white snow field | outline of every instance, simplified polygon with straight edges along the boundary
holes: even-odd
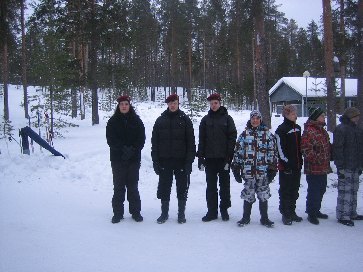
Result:
[[[150,153],[152,128],[156,119],[165,108],[165,103],[136,103],[135,107],[145,125],[147,137],[143,151],[139,185],[142,203],[143,222],[137,223],[132,220],[125,201],[125,219],[118,224],[109,223],[112,216],[111,200],[113,191],[109,152],[105,137],[105,125],[112,112],[100,112],[100,125],[91,126],[90,111],[84,120],[71,120],[80,126],[61,130],[65,138],[54,138],[54,147],[67,157],[56,157],[36,144],[30,156],[21,154],[17,143],[0,139],[0,272],[72,272],[169,271],[315,271],[324,272],[345,271],[356,272],[363,271],[363,222],[356,222],[356,227],[348,227],[337,223],[335,216],[337,189],[333,186],[337,181],[336,173],[328,175],[328,187],[322,205],[322,211],[329,215],[329,220],[321,220],[317,227],[306,220],[305,205],[307,184],[303,174],[301,180],[300,197],[297,204],[297,213],[305,218],[303,222],[287,226],[282,224],[278,206],[278,176],[271,185],[272,196],[269,202],[269,215],[276,227],[269,229],[259,224],[258,202],[253,207],[251,224],[242,228],[235,225],[242,215],[243,200],[239,199],[243,184],[238,184],[231,174],[231,186],[232,206],[229,210],[231,220],[225,223],[220,219],[206,224],[200,220],[206,212],[205,189],[205,174],[197,169],[198,162],[194,161],[186,213],[187,224],[177,224],[177,201],[174,185],[171,198],[170,219],[163,225],[156,224],[156,219],[160,214],[160,203],[156,196],[158,177],[153,171]],[[27,124],[22,107],[22,88],[10,85],[10,119],[15,130],[14,138],[18,140],[17,130]],[[249,118],[249,111],[230,111],[240,134]],[[358,212],[363,213],[363,194],[360,188],[358,202]],[[282,117],[274,117],[272,132],[282,121]],[[200,117],[194,124],[197,143]],[[3,114],[3,95],[1,97],[0,114]],[[306,118],[299,118],[298,123],[302,126]],[[34,88],[30,88],[29,93],[35,94]]]

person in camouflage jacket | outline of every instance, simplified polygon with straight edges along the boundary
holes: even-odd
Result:
[[[327,219],[329,216],[320,212],[321,204],[325,191],[326,193],[327,179],[327,174],[332,171],[330,167],[331,153],[331,146],[328,133],[324,128],[325,124],[325,114],[321,108],[316,108],[312,113],[305,124],[305,128],[301,140],[301,148],[304,158],[304,171],[308,185],[306,201],[306,212],[308,215],[308,221],[313,224],[319,224],[318,218],[323,219]]]
[[[244,188],[241,193],[241,198],[244,199],[244,207],[243,218],[237,223],[241,226],[249,223],[252,205],[256,201],[255,194],[259,200],[259,204],[261,216],[260,223],[268,227],[272,227],[273,223],[268,218],[267,212],[268,200],[271,196],[270,191],[269,184],[276,174],[277,152],[274,136],[262,122],[261,113],[255,109],[250,115],[250,119],[247,124],[246,128],[239,137],[236,143],[232,167],[233,173],[237,182],[245,181]]]

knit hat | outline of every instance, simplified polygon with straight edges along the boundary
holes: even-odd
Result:
[[[349,118],[350,119],[351,119],[359,115],[360,115],[360,111],[356,108],[355,107],[352,107],[348,108],[345,110],[343,115]]]
[[[260,111],[256,110],[252,110],[250,114],[250,119],[254,118],[252,117],[257,117],[261,119],[262,119],[262,115],[261,115]]]
[[[123,96],[119,96],[117,99],[118,104],[119,103],[125,101],[127,101],[130,105],[131,98],[130,97],[126,95],[121,95]]]
[[[289,114],[293,112],[297,112],[297,110],[296,106],[289,104],[287,106],[286,104],[283,108],[282,116],[285,117],[289,115]]]
[[[174,101],[179,100],[179,96],[176,94],[172,94],[170,95],[166,98],[165,103],[168,103]]]
[[[207,98],[208,101],[215,100],[221,101],[221,97],[220,94],[216,93],[212,94]]]
[[[319,117],[320,115],[324,113],[324,111],[319,107],[317,108],[315,108],[312,112],[309,117],[310,120],[316,121]]]

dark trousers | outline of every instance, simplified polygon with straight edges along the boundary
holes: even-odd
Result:
[[[224,159],[206,159],[206,181],[207,185],[206,192],[206,198],[208,210],[208,213],[215,215],[218,214],[218,191],[217,182],[219,177],[219,182],[220,210],[231,208],[230,182],[230,176],[229,169],[227,170],[224,169],[226,163]]]
[[[187,175],[184,169],[185,165],[184,160],[168,159],[170,160],[164,160],[160,161],[160,170],[158,187],[157,194],[157,198],[163,201],[170,201],[170,197],[173,179],[173,176],[175,176],[177,192],[177,196],[178,200],[187,200],[188,191],[189,187],[190,179],[189,175]]]
[[[323,196],[326,191],[327,181],[327,175],[306,175],[306,178],[308,185],[306,201],[306,213],[312,216],[316,216],[319,211],[320,211],[322,199],[323,199]]]
[[[141,202],[138,187],[139,173],[140,163],[136,161],[137,162],[126,162],[112,161],[111,164],[113,175],[114,194],[112,200],[112,204],[114,215],[123,216],[124,212],[125,193],[127,188],[127,199],[129,203],[129,210],[130,214],[140,213],[141,209]]]
[[[299,189],[300,185],[301,171],[297,170],[291,172],[291,174],[287,174],[283,171],[279,171],[279,186],[280,184],[279,193],[279,200],[280,198],[279,209],[281,214],[288,217],[295,213],[296,206],[296,202],[299,197]]]

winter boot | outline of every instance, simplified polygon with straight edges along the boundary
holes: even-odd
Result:
[[[291,216],[291,220],[295,222],[300,222],[304,219],[303,218],[297,215],[295,211],[293,211]]]
[[[209,222],[213,220],[215,220],[219,217],[218,216],[216,213],[212,213],[208,211],[207,213],[202,219],[203,222]]]
[[[220,209],[221,216],[223,221],[229,221],[229,217],[228,210],[223,208],[224,209]]]
[[[123,216],[121,215],[114,215],[111,220],[111,221],[113,224],[118,223],[123,219]]]
[[[139,211],[138,213],[136,213],[132,214],[132,218],[137,222],[142,222],[143,221],[143,217],[141,215]]]
[[[320,212],[319,210],[316,216],[317,218],[322,219],[328,219],[328,215]]]
[[[160,216],[157,220],[157,223],[161,224],[165,223],[168,219],[169,203],[169,201],[161,201],[161,210],[162,212]]]
[[[243,212],[243,218],[239,221],[237,223],[238,226],[242,227],[250,223],[250,218],[252,206],[252,203],[248,202],[249,201],[244,201]]]
[[[312,215],[308,215],[308,218],[307,218],[310,223],[315,225],[319,225],[319,221],[317,217],[318,216]]]
[[[267,200],[265,201],[259,201],[259,206],[261,218],[260,221],[261,224],[269,228],[273,227],[274,226],[274,222],[270,221],[268,217],[267,210],[268,212],[268,202]]]
[[[182,224],[185,223],[186,223],[185,213],[186,201],[187,200],[178,200],[178,223]]]
[[[351,220],[345,220],[341,219],[337,221],[340,222],[338,223],[348,226],[353,227],[354,226],[354,222]]]
[[[292,221],[293,221],[291,217],[290,216],[282,215],[282,221],[284,225],[292,225]]]

